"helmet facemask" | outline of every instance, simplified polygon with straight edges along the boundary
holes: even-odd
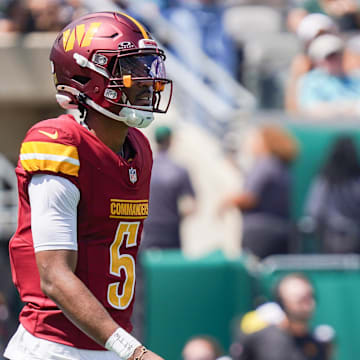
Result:
[[[98,50],[92,57],[96,66],[106,68],[109,74],[108,83],[104,92],[104,98],[110,105],[109,110],[114,113],[123,116],[131,118],[130,123],[126,120],[120,119],[130,126],[145,127],[152,121],[154,112],[161,113],[165,113],[168,109],[170,103],[172,92],[172,84],[170,80],[166,78],[165,66],[164,64],[165,56],[161,50],[147,49],[139,50],[125,52],[121,51],[108,51]],[[134,119],[139,116],[143,119],[140,126],[138,122],[134,125]],[[167,90],[165,85],[170,85]]]

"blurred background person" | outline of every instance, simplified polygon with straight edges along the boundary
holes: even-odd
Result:
[[[308,14],[317,13],[321,13],[326,15],[332,18],[336,22],[338,26],[341,31],[354,31],[360,29],[360,18],[359,16],[360,12],[359,3],[355,0],[306,0],[301,2],[289,12],[288,17],[291,18],[300,15],[305,16]]]
[[[275,303],[267,303],[260,306],[255,310],[248,313],[243,316],[240,323],[236,323],[236,339],[231,346],[231,354],[234,360],[331,360],[334,335],[333,329],[327,325],[320,325],[312,331],[311,322],[316,306],[316,300],[313,286],[308,278],[300,273],[290,273],[280,279],[275,289]]]
[[[80,0],[5,0],[0,9],[0,13],[2,14],[2,19],[0,19],[0,32],[14,32],[25,33],[42,31],[40,32],[58,32],[68,23],[74,19],[85,14],[89,10],[84,1]]]
[[[308,54],[308,49],[312,41],[319,36],[327,33],[334,34],[338,33],[338,29],[335,22],[327,15],[318,13],[313,13],[305,16],[296,26],[294,30],[300,43],[300,52],[294,56],[291,62],[288,77],[286,81],[285,96],[285,109],[291,113],[298,113],[298,106],[297,102],[298,98],[297,93],[298,85],[298,81],[300,77],[310,71],[314,67],[314,63]]]
[[[198,335],[200,336],[195,336],[189,339],[184,346],[182,353],[182,360],[214,360],[218,359],[222,354],[223,356],[223,351],[218,341],[214,338],[210,336],[206,335]]]
[[[6,0],[0,3],[0,32],[9,33],[19,32],[23,33],[28,32],[36,30],[35,29],[34,23],[29,9],[25,1],[19,0]]]
[[[141,249],[154,248],[181,248],[180,228],[182,219],[194,213],[196,209],[196,196],[189,172],[186,168],[176,162],[171,155],[171,146],[173,138],[173,132],[171,128],[167,126],[160,126],[155,129],[155,139],[157,150],[154,159],[150,188],[149,215],[144,223],[144,229],[142,238]]]
[[[326,34],[320,36],[313,41],[309,48],[309,54],[315,65],[313,69],[301,77],[299,81],[298,100],[300,111],[303,114],[318,117],[332,117],[340,115],[354,116],[360,114],[360,78],[358,77],[345,74],[343,64],[343,56],[345,43],[340,37],[330,34]]]
[[[355,142],[351,136],[340,136],[332,143],[329,153],[325,162],[311,185],[307,198],[305,210],[306,217],[308,224],[310,220],[312,230],[320,240],[320,250],[325,253],[360,253],[360,162],[358,153]]]
[[[86,6],[86,1],[80,0],[26,0],[27,6],[29,8],[34,25],[36,31],[54,31],[56,32],[60,30],[67,24],[73,20],[87,13],[89,9]]]
[[[257,129],[252,135],[250,146],[254,158],[253,164],[245,177],[245,182],[241,193],[228,195],[222,202],[219,210],[220,214],[232,207],[236,207],[241,211],[243,227],[241,245],[243,250],[250,252],[260,258],[273,254],[284,254],[289,253],[290,249],[291,232],[290,195],[292,183],[290,166],[298,154],[298,144],[289,132],[280,126],[272,124],[265,124]]]
[[[345,49],[344,54],[344,71],[351,76],[355,76],[359,77],[360,75],[360,34],[356,34],[348,38]]]
[[[60,1],[56,0],[26,0],[27,6],[30,12],[30,16],[33,23],[34,29],[36,31],[58,31],[66,24],[62,23],[61,24],[60,13],[62,5]]]

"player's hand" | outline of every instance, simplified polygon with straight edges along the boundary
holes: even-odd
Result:
[[[164,358],[163,358],[149,350],[144,354],[144,355],[142,359],[145,360],[164,360]]]
[[[144,354],[143,351],[142,350],[143,346],[139,347],[135,350],[133,355],[127,360],[134,360],[138,358],[139,356],[139,360],[164,360],[163,358],[158,355],[147,349],[145,353]],[[143,353],[143,355],[141,355],[142,353]]]

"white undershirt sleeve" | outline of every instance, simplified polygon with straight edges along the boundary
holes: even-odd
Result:
[[[31,210],[31,223],[34,248],[35,252],[47,250],[58,250],[62,249],[73,250],[77,250],[77,208],[80,198],[80,190],[72,183],[67,179],[56,175],[38,174],[32,177],[28,190],[29,194]]]

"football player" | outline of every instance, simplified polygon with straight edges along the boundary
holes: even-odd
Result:
[[[28,131],[22,144],[16,173],[18,178],[19,206],[18,228],[9,244],[13,280],[25,305],[20,314],[20,325],[7,346],[4,357],[14,360],[48,360],[101,359],[162,360],[160,356],[147,349],[130,334],[132,327],[130,320],[134,298],[136,257],[144,220],[148,214],[149,185],[152,165],[152,154],[148,141],[137,128],[148,126],[153,119],[153,112],[165,113],[171,100],[172,82],[166,78],[164,63],[165,55],[147,31],[138,21],[124,13],[102,12],[82,16],[63,29],[56,38],[50,54],[53,75],[57,91],[56,99],[64,109],[78,108],[82,114],[83,125],[69,114],[39,122]]]

